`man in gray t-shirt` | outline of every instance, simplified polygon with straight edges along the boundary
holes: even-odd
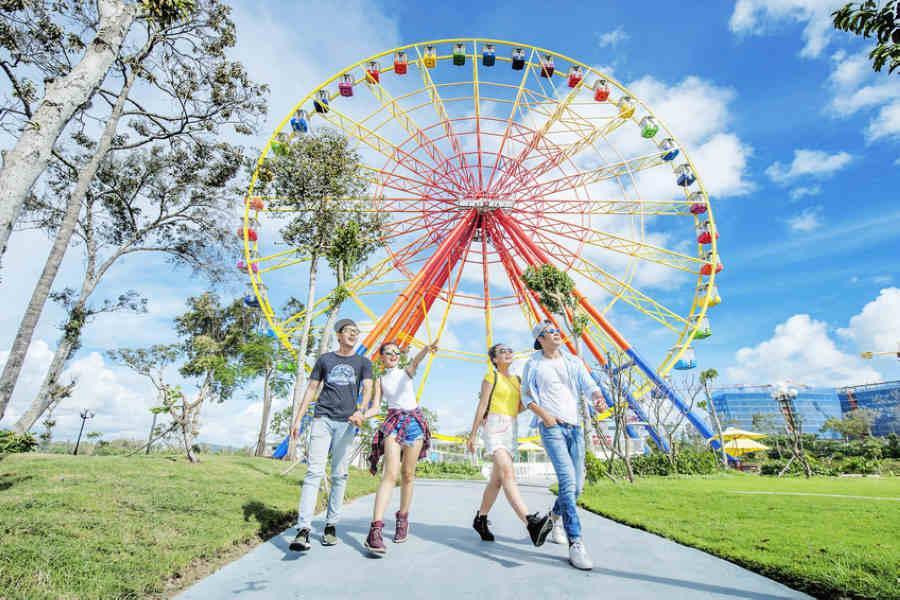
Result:
[[[366,380],[372,380],[372,365],[368,358],[355,354],[343,356],[335,352],[329,352],[319,357],[311,371],[310,382],[322,382],[322,387],[316,402],[315,418],[325,417],[335,420],[348,420],[357,410],[357,401],[362,383]]]
[[[363,406],[368,406],[372,391],[372,366],[370,360],[353,352],[360,332],[357,326],[351,319],[341,319],[334,325],[340,349],[320,356],[312,370],[309,383],[291,428],[291,436],[299,436],[299,423],[310,404],[318,397],[314,417],[310,426],[310,439],[308,453],[308,469],[303,482],[298,512],[298,534],[290,545],[292,551],[305,551],[310,549],[309,535],[319,489],[330,451],[331,457],[331,485],[322,544],[326,546],[335,545],[338,540],[335,527],[341,510],[348,473],[349,449],[363,418],[357,407],[357,400],[362,390]]]

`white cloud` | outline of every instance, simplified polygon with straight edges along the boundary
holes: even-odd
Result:
[[[867,141],[874,141],[883,138],[889,138],[900,139],[900,100],[884,106],[883,106],[876,117],[870,121],[866,129],[866,135]]]
[[[900,341],[900,288],[890,287],[881,290],[878,297],[864,306],[862,311],[850,319],[848,327],[838,330],[839,335],[855,342],[859,351],[889,351],[898,350],[897,345]]]
[[[791,199],[798,200],[808,196],[816,196],[822,193],[822,187],[818,185],[812,186],[802,186],[792,189],[789,193]]]
[[[735,364],[725,369],[728,380],[734,383],[763,384],[786,380],[814,386],[837,386],[869,383],[882,380],[881,374],[870,367],[855,355],[846,353],[840,350],[828,333],[826,323],[815,320],[806,314],[797,314],[776,326],[772,337],[753,347],[742,347],[735,355]]]
[[[807,233],[820,228],[823,224],[822,206],[805,208],[804,210],[787,221],[791,231]]]
[[[598,45],[601,47],[613,47],[620,43],[629,39],[630,37],[621,26],[613,30],[609,31],[599,35],[598,38]]]
[[[745,195],[754,189],[753,183],[746,178],[747,159],[752,155],[753,149],[730,130],[731,120],[730,105],[735,97],[735,91],[695,76],[689,76],[674,85],[669,85],[650,76],[646,76],[629,84],[629,89],[648,106],[669,128],[691,155],[710,194],[721,197]],[[662,197],[647,194],[645,187],[647,183],[642,179],[640,186],[643,197]],[[672,189],[670,178],[658,183],[668,190]],[[655,192],[657,187],[651,181],[648,188]]]
[[[818,150],[798,149],[794,151],[794,159],[788,168],[781,163],[777,161],[766,169],[766,173],[774,182],[785,183],[803,177],[826,178],[831,176],[845,167],[853,160],[853,156],[845,152],[833,154]]]
[[[737,0],[729,24],[732,31],[740,34],[761,35],[770,30],[773,26],[785,23],[798,23],[804,25],[803,38],[805,43],[800,56],[813,58],[819,56],[830,41],[833,29],[830,13],[843,4],[843,0]]]

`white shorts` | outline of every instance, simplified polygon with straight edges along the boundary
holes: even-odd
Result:
[[[517,452],[517,439],[518,435],[517,418],[512,416],[494,413],[489,413],[482,426],[482,438],[485,445],[485,451],[487,455],[492,456],[498,449],[505,449],[509,452],[511,457],[515,459]]]

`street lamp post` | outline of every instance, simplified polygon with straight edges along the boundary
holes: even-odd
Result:
[[[86,420],[93,418],[96,414],[85,408],[80,414],[82,421],[78,436],[74,450],[73,455],[77,455],[80,443]]]

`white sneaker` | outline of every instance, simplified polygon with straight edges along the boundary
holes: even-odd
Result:
[[[576,568],[583,570],[591,570],[593,567],[593,562],[582,542],[579,540],[570,545],[569,550],[569,562]]]
[[[549,539],[552,542],[558,544],[566,544],[568,541],[564,528],[562,517],[559,515],[551,515],[552,527]]]

